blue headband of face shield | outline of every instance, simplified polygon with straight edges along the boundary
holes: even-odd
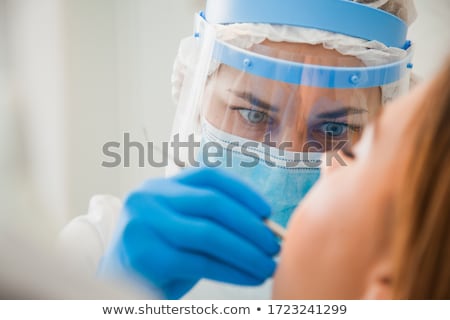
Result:
[[[407,44],[406,37],[408,28],[405,22],[390,13],[355,2],[347,0],[221,0],[207,0],[205,15],[208,22],[215,24],[246,23],[258,23],[288,25],[309,28],[313,28],[368,40],[375,40],[384,44],[389,47],[405,48]]]
[[[374,40],[390,44],[394,42],[398,45],[402,42],[404,50],[408,48],[408,44],[405,40],[407,26],[402,20],[386,12],[353,2],[345,0],[283,0],[283,6],[279,6],[279,1],[267,0],[263,1],[241,0],[208,0],[205,14],[200,13],[200,19],[207,23],[225,23],[246,22],[284,24],[313,28],[335,32],[370,40]],[[404,59],[387,65],[367,67],[335,67],[306,64],[268,57],[236,47],[221,41],[216,40],[212,56],[214,60],[250,74],[274,80],[297,85],[313,86],[325,88],[351,89],[377,87],[396,82],[403,78],[411,67],[412,51]],[[336,12],[340,12],[340,17],[336,20]],[[374,20],[378,23],[367,23]],[[386,28],[379,28],[380,24]]]
[[[292,84],[325,88],[345,89],[350,88],[355,89],[364,88],[377,87],[393,83],[401,79],[407,74],[408,70],[411,66],[412,53],[411,52],[402,60],[388,65],[369,67],[331,67],[327,66],[306,64],[278,59],[265,56],[245,50],[239,48],[216,40],[213,53],[213,59],[219,62],[250,74],[274,80]]]

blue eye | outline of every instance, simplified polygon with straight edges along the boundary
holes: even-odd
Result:
[[[348,125],[343,123],[328,122],[321,125],[320,128],[327,136],[332,137],[336,137],[341,136],[347,133],[348,127]]]
[[[271,120],[267,113],[259,111],[247,109],[237,109],[243,118],[252,124],[258,124],[270,122]]]

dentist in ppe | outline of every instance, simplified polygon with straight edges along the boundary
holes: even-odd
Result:
[[[190,154],[180,154],[169,170],[170,177],[150,180],[129,194],[124,203],[110,196],[96,196],[91,201],[88,214],[75,219],[61,232],[61,245],[85,269],[100,276],[129,279],[144,287],[159,289],[164,298],[241,299],[268,299],[280,244],[265,222],[268,218],[285,227],[294,209],[319,177],[322,156],[340,150],[344,152],[357,142],[364,127],[386,102],[408,90],[410,85],[413,46],[406,38],[408,26],[417,17],[413,1],[283,0],[208,0],[205,11],[197,14],[194,34],[181,42],[172,77],[173,94],[178,106],[172,134],[174,141],[198,141],[200,146],[193,160]]]

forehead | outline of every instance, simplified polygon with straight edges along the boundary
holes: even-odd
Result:
[[[213,89],[213,93],[227,99],[229,92],[249,92],[268,103],[278,104],[284,106],[303,103],[309,105],[315,104],[319,99],[323,101],[334,101],[341,105],[358,106],[370,105],[375,108],[381,105],[381,91],[380,87],[357,89],[336,89],[292,84],[253,75],[222,64],[208,83],[209,89]],[[271,57],[291,61],[318,65],[342,67],[360,67],[365,65],[360,60],[352,56],[345,56],[334,50],[325,49],[322,45],[315,45],[285,42],[275,42],[267,40],[252,46],[249,50]],[[304,75],[310,77],[319,77],[320,75]]]
[[[287,105],[291,103],[299,104],[304,103],[308,105],[321,101],[334,101],[339,103],[343,103],[355,106],[368,104],[376,106],[381,105],[381,90],[379,87],[358,89],[341,89],[325,88],[291,84],[273,80],[249,74],[225,65],[221,65],[211,81],[208,84],[215,94],[226,98],[232,92],[247,92],[251,93],[260,99],[269,103],[276,103],[282,105]]]
[[[266,40],[259,44],[254,45],[248,50],[263,54],[271,57],[283,59],[296,62],[308,63],[325,66],[358,67],[364,66],[363,62],[354,56],[344,55],[335,50],[328,49],[324,48],[322,44],[313,45],[304,43],[280,42],[277,42]]]
[[[321,44],[315,45],[301,43],[281,42],[275,42],[266,40],[261,43],[253,45],[249,50],[269,57],[290,61],[315,65],[335,67],[363,67],[364,65],[357,57],[343,55],[335,50],[325,49]],[[286,95],[291,95],[293,91],[297,91],[301,89],[308,92],[319,91],[322,96],[337,95],[345,96],[351,92],[364,92],[366,95],[374,89],[378,90],[378,88],[359,89],[344,89],[322,88],[310,86],[311,87],[287,83],[253,75],[244,72],[225,65],[221,65],[215,75],[215,80],[220,80],[221,84],[229,87],[232,85],[240,88],[249,90],[257,94],[259,90],[261,95],[269,91],[271,94]],[[320,73],[315,74],[305,74],[304,77],[321,77]]]

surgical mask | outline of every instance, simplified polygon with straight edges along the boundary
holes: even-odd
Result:
[[[269,146],[259,142],[247,140],[220,130],[203,119],[202,124],[202,139],[199,154],[197,159],[201,166],[216,167],[229,172],[245,182],[262,195],[272,208],[271,219],[281,225],[286,226],[294,210],[309,190],[318,179],[320,174],[320,166],[321,153],[291,152]]]

